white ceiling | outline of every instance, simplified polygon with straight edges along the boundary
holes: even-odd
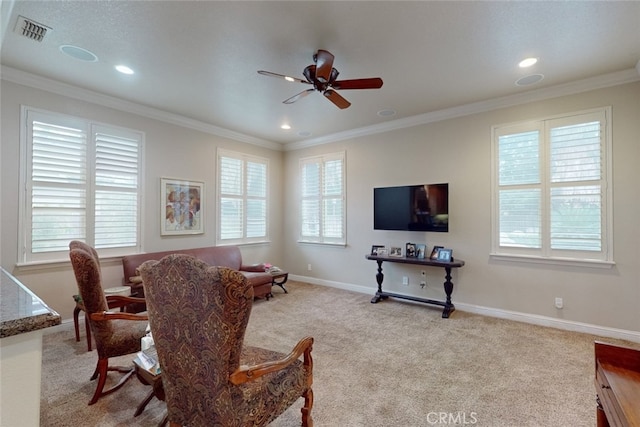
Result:
[[[256,139],[286,144],[328,138],[332,135],[405,121],[417,116],[601,76],[640,69],[640,1],[596,1],[510,2],[414,1],[296,1],[2,1],[3,23],[1,62],[5,72],[19,70],[146,106]],[[344,90],[339,92],[353,104],[342,111],[316,92],[288,106],[281,102],[309,86],[259,75],[257,69],[300,77],[317,49],[327,49],[335,55],[334,67],[340,72],[340,79],[381,77],[385,83],[380,90]],[[41,44],[13,32],[18,14],[51,28]],[[84,62],[61,53],[58,47],[68,43],[94,52],[100,60],[96,62]],[[541,82],[523,87],[514,84],[519,78],[537,73],[545,75]],[[540,58],[538,64],[525,71],[516,64],[529,55]],[[122,62],[137,71],[132,77],[117,73],[113,67]],[[383,118],[376,113],[384,109],[396,109],[397,115]],[[286,132],[279,128],[285,121],[293,127]]]

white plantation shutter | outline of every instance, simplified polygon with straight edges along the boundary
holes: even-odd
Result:
[[[220,149],[218,155],[219,173],[219,199],[218,242],[228,244],[267,241],[268,160]]]
[[[609,238],[610,232],[608,222],[611,206],[607,183],[609,172],[609,142],[606,117],[610,112],[609,108],[598,111],[516,125],[494,128],[494,168],[496,199],[494,210],[494,254],[530,255],[535,257],[606,261],[612,261]]]
[[[300,211],[301,219],[300,240],[310,242],[340,244],[346,243],[345,221],[345,168],[344,153],[336,153],[317,157],[301,159],[300,164],[301,190],[301,198]]]
[[[124,248],[139,250],[141,152],[142,148],[142,133],[96,124],[76,118],[39,111],[24,106],[22,113],[25,132],[22,141],[22,181],[26,190],[20,204],[21,213],[20,240],[25,246],[20,248],[21,262],[29,262],[53,260],[67,256],[69,241],[74,240],[84,241],[97,249],[107,249],[109,254],[123,253]]]
[[[76,239],[85,241],[86,234],[87,136],[85,130],[66,126],[62,126],[34,120],[31,127],[32,142],[30,153],[31,172],[30,177],[31,188],[30,209],[29,245],[32,253],[38,253],[68,250],[69,241]]]
[[[138,196],[139,182],[140,148],[139,140],[121,135],[99,126],[95,134],[96,143],[95,164],[95,244],[95,248],[135,247],[138,239]]]

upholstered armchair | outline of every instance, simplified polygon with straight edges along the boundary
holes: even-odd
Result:
[[[139,352],[141,347],[141,338],[145,336],[148,319],[147,314],[136,314],[121,312],[109,312],[110,309],[122,307],[132,303],[144,303],[144,299],[112,295],[107,299],[103,291],[100,266],[98,256],[94,248],[80,241],[72,241],[69,246],[70,250],[69,255],[85,310],[96,345],[98,356],[98,361],[91,380],[98,379],[98,384],[89,405],[93,404],[101,397],[117,390],[133,375],[134,371],[133,365],[129,367],[109,366],[109,358]],[[116,371],[124,374],[115,385],[106,390],[104,388],[109,371]]]
[[[305,399],[302,409],[302,426],[312,426],[311,410],[313,403],[311,354],[313,338],[308,337],[301,339],[289,354],[244,345],[243,341],[253,302],[253,288],[241,273],[225,267],[213,267],[189,255],[172,254],[159,261],[147,261],[140,267],[151,328],[161,367],[169,420],[172,426],[265,426],[276,418],[301,397]]]

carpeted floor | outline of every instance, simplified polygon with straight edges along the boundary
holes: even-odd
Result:
[[[372,296],[297,282],[289,282],[289,295],[274,287],[274,299],[255,301],[246,336],[247,344],[288,352],[301,336],[314,336],[314,383],[315,403],[312,412],[316,427],[363,427],[463,425],[490,426],[595,426],[595,407],[593,342],[597,337],[465,313],[457,310],[449,319],[441,319],[441,308],[391,299],[375,304],[369,303]],[[58,331],[44,336],[41,425],[45,427],[72,426],[157,426],[165,414],[165,404],[154,399],[139,417],[133,418],[134,410],[150,390],[134,378],[120,390],[99,400],[95,405],[86,406],[96,386],[89,379],[95,367],[96,352],[86,352],[86,341],[75,342],[71,323]],[[300,425],[300,401],[270,425],[280,427]],[[119,358],[120,364],[130,363],[133,356]],[[624,343],[639,348],[638,344]]]

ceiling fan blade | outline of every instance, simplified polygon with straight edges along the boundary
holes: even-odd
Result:
[[[315,90],[316,89],[308,89],[295,95],[282,102],[285,104],[291,104],[304,97]]]
[[[258,73],[262,75],[279,78],[282,78],[288,81],[292,82],[296,82],[308,84],[310,83],[306,81],[298,78],[297,78],[280,74],[262,70],[259,70]]]
[[[350,89],[377,89],[383,86],[383,82],[381,78],[365,78],[361,79],[344,80],[334,81],[331,86],[335,89],[341,90]]]
[[[327,98],[339,108],[343,109],[347,108],[352,104],[335,91],[331,89],[329,89],[325,91],[324,90],[323,95]]]
[[[325,83],[330,80],[333,66],[334,59],[334,55],[329,52],[325,50],[318,50],[315,56],[316,68],[316,77],[320,82]]]

